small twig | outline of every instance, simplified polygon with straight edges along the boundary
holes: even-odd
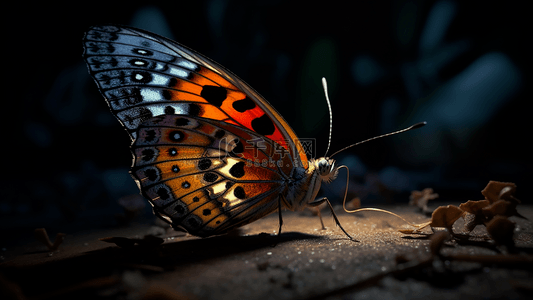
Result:
[[[54,243],[51,242],[45,228],[36,228],[34,232],[35,234],[35,238],[42,243],[47,246],[47,247],[50,251],[54,251],[58,249],[60,245],[63,241],[66,234],[62,233],[58,233],[56,236]]]

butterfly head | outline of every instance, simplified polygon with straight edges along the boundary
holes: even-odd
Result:
[[[336,179],[338,175],[338,171],[339,167],[337,167],[335,163],[336,161],[333,159],[325,157],[322,157],[317,160],[316,161],[316,169],[322,180],[328,183],[329,183],[335,179]]]

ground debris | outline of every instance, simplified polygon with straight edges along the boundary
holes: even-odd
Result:
[[[513,234],[516,224],[507,218],[514,216],[526,219],[517,212],[516,208],[520,201],[514,195],[516,188],[516,184],[507,182],[490,181],[487,185],[481,192],[485,199],[476,201],[470,200],[457,206],[451,205],[438,207],[433,213],[430,222],[417,225],[418,229],[402,229],[398,231],[404,234],[415,234],[420,233],[421,229],[430,226],[434,232],[440,227],[444,228],[453,235],[458,236],[453,230],[454,223],[461,217],[464,219],[464,231],[468,234],[478,225],[484,225],[495,244],[510,247],[514,246]]]
[[[51,242],[45,228],[38,228],[34,230],[35,238],[40,242],[47,246],[47,248],[51,251],[56,251],[59,247],[63,241],[66,234],[62,233],[57,233],[55,238],[54,243]]]
[[[426,188],[421,191],[415,190],[411,192],[409,204],[410,205],[418,207],[420,211],[426,214],[430,214],[432,212],[431,211],[428,207],[428,202],[429,200],[433,200],[439,197],[439,196],[436,192],[435,194],[432,188]]]

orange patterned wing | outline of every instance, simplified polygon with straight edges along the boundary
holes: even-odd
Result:
[[[146,121],[138,128],[137,137],[132,146],[134,158],[132,173],[145,197],[149,199],[154,208],[154,212],[177,228],[184,229],[191,234],[203,237],[223,233],[256,220],[278,209],[278,196],[286,190],[285,177],[277,166],[287,163],[289,158],[278,151],[274,142],[248,129],[220,121],[191,116],[169,115],[162,115]],[[256,164],[255,158],[269,158],[271,162],[264,164]]]
[[[184,46],[165,38],[139,29],[117,26],[91,27],[84,38],[84,55],[91,73],[115,115],[125,127],[134,140],[137,130],[143,122],[155,116],[178,114],[217,120],[249,129],[257,134],[268,138],[287,150],[292,159],[291,167],[284,167],[283,172],[288,175],[294,166],[308,168],[308,161],[304,150],[294,131],[275,109],[251,87],[220,65]]]

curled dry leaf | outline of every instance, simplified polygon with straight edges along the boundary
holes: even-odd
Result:
[[[459,207],[452,205],[447,206],[440,206],[433,212],[431,221],[430,226],[433,227],[443,227],[448,229],[452,232],[452,227],[454,222],[465,213]]]
[[[495,216],[499,215],[500,216],[504,216],[509,217],[514,215],[517,214],[516,208],[516,204],[503,200],[499,200],[482,209],[483,214],[490,220],[491,219]]]
[[[457,206],[451,205],[438,207],[432,214],[432,218],[430,222],[413,226],[419,227],[415,230],[403,229],[398,231],[405,234],[419,233],[421,229],[431,225],[434,234],[445,234],[438,231],[438,228],[444,228],[453,234],[452,226],[459,217],[463,217],[465,221],[465,231],[470,232],[478,225],[484,225],[492,238],[497,244],[510,245],[514,245],[513,236],[515,223],[507,219],[507,217],[516,216],[523,218],[517,211],[516,206],[521,202],[513,196],[516,190],[516,184],[509,182],[490,181],[482,191],[485,198],[484,200],[474,201],[470,200]],[[421,199],[422,192],[412,193],[411,201],[415,202]]]
[[[490,235],[497,244],[503,245],[507,245],[509,246],[514,245],[513,235],[515,227],[515,223],[503,216],[499,215],[494,217],[491,221],[486,224],[487,230]]]
[[[482,212],[482,209],[490,205],[490,202],[487,200],[481,200],[475,201],[469,200],[465,203],[460,203],[459,208],[465,212],[463,218],[465,222],[464,229],[466,232],[470,232],[478,225],[484,224],[486,220],[485,216]]]
[[[467,234],[474,230],[474,228],[478,225],[484,224],[483,219],[478,217],[482,214],[475,215],[471,213],[467,212],[463,215],[464,223],[464,230]]]
[[[516,188],[512,188],[511,186],[506,186],[500,191],[499,198],[501,200],[513,201],[518,201],[519,204],[520,202],[520,201],[514,197],[514,195]]]
[[[433,193],[433,189],[431,188],[426,188],[421,191],[419,191],[415,190],[411,192],[411,194],[409,198],[410,200],[409,204],[415,206],[419,207],[424,212],[428,210],[427,205],[428,201],[431,200],[438,198],[440,196],[436,193]]]
[[[516,190],[516,184],[509,182],[490,181],[487,185],[481,192],[485,199],[489,201],[491,204],[501,199],[500,196],[501,192],[505,189],[504,193],[505,197],[509,198],[513,196]]]
[[[488,200],[479,200],[477,201],[469,200],[465,203],[461,203],[459,206],[460,209],[467,212],[475,215],[481,212],[482,209],[491,204]]]

